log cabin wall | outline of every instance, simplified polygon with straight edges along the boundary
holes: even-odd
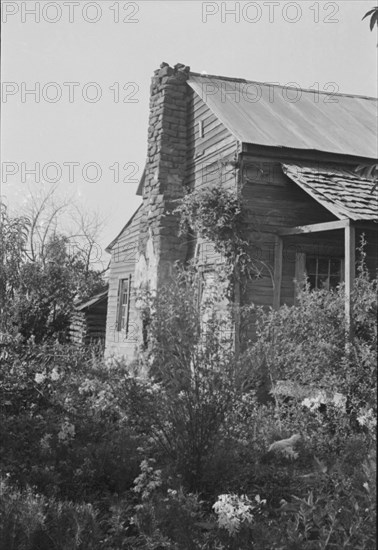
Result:
[[[99,302],[84,308],[76,310],[72,316],[70,328],[70,341],[76,345],[88,345],[94,343],[98,343],[105,344],[106,325],[107,305],[107,298],[105,295]]]
[[[107,305],[107,301],[106,299],[93,306],[89,307],[85,313],[86,321],[86,327],[85,344],[89,344],[95,342],[104,344],[105,342],[106,325]]]
[[[76,345],[82,345],[85,341],[86,333],[87,331],[85,313],[82,311],[75,311],[72,316],[69,330],[69,334],[70,342]]]

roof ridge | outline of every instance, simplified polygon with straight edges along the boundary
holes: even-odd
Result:
[[[308,88],[304,88],[293,86],[289,86],[278,84],[273,83],[250,80],[239,78],[227,77],[219,75],[209,74],[203,74],[190,71],[189,76],[192,76],[204,78],[213,78],[221,80],[228,81],[252,84],[257,84],[263,86],[271,86],[276,88],[287,89],[300,90],[304,92],[321,94],[329,96],[337,96],[358,98],[371,100],[378,101],[377,97],[363,95],[357,94],[332,92],[328,92],[321,90],[315,90]]]

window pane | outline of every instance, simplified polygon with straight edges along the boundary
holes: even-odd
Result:
[[[127,302],[127,288],[125,283],[124,282],[124,286],[122,294],[122,305],[126,304]]]
[[[330,279],[330,288],[336,288],[337,286],[340,282],[340,277],[338,276],[331,276]]]
[[[318,277],[317,284],[317,288],[320,289],[329,289],[329,279],[327,274],[319,274]]]
[[[318,273],[320,274],[324,274],[328,275],[329,260],[324,258],[319,258],[318,263]]]
[[[126,328],[127,319],[128,299],[128,290],[129,286],[128,283],[128,279],[122,279],[119,284],[120,286],[119,298],[117,318],[118,320],[118,331],[122,330]]]
[[[310,285],[310,289],[312,290],[316,288],[316,280],[315,275],[310,275],[309,274],[308,279]]]
[[[309,275],[311,274],[315,274],[316,272],[316,258],[310,257],[309,256],[306,260],[306,270]]]
[[[340,275],[341,271],[341,261],[338,259],[332,259],[330,262],[330,271],[331,275]]]

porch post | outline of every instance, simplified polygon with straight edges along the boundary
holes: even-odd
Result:
[[[355,228],[349,219],[348,224],[344,229],[345,235],[344,245],[345,249],[345,311],[346,333],[347,341],[350,341],[353,335],[352,312],[352,303],[351,296],[354,284],[355,274]]]
[[[273,293],[273,308],[277,310],[280,306],[280,296],[281,292],[282,272],[283,250],[283,240],[280,236],[276,236],[275,244],[274,267]]]

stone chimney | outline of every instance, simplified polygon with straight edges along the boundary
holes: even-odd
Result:
[[[149,281],[151,288],[156,288],[167,280],[173,264],[176,260],[185,260],[186,248],[182,238],[178,237],[178,216],[171,213],[177,206],[177,200],[183,196],[186,171],[187,127],[187,104],[189,67],[178,63],[173,68],[163,62],[159,69],[154,72],[150,90],[150,109],[148,135],[148,149],[143,194],[143,205],[139,239],[139,251],[140,255],[136,273],[136,284]]]

